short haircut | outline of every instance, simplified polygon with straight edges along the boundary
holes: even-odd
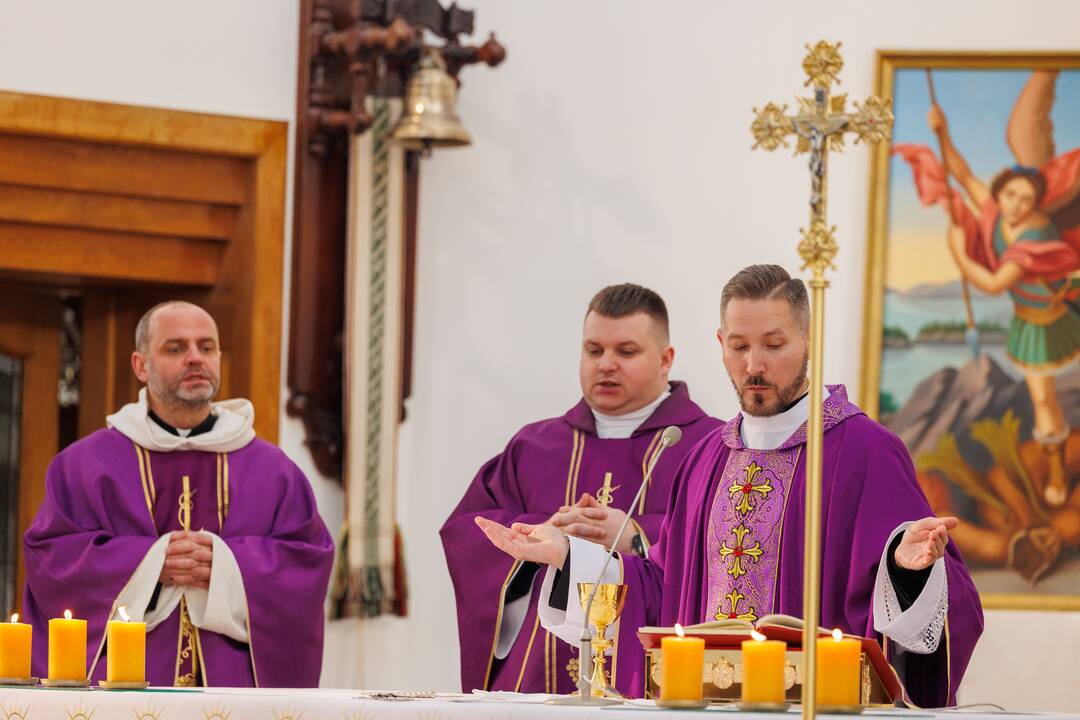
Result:
[[[760,264],[746,267],[734,275],[723,288],[721,299],[721,324],[723,322],[729,302],[734,299],[763,300],[785,299],[788,303],[793,317],[801,331],[808,332],[810,312],[806,287],[801,279],[793,278],[782,266],[769,264]]]
[[[659,294],[645,287],[630,282],[606,287],[597,293],[590,302],[586,314],[593,312],[608,318],[621,318],[644,312],[658,325],[666,342],[669,337],[669,322],[666,304]]]
[[[200,307],[192,303],[181,300],[169,300],[159,303],[153,306],[144,313],[136,325],[135,334],[135,350],[144,354],[149,350],[148,346],[150,338],[149,328],[152,317],[158,310],[171,306],[181,306]]]
[[[993,179],[990,190],[992,199],[997,203],[999,195],[1007,183],[1016,178],[1022,178],[1028,181],[1034,190],[1036,208],[1040,204],[1047,190],[1047,180],[1041,171],[1033,171],[1014,168],[1008,168],[1001,172]]]

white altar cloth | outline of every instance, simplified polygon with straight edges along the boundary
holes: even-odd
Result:
[[[662,717],[690,720],[702,713],[738,715],[738,720],[778,720],[778,714],[740,713],[731,705],[717,705],[702,711],[674,711],[657,708],[647,701],[601,708],[559,707],[542,704],[537,696],[513,697],[509,694],[473,696],[447,694],[432,698],[397,700],[372,699],[360,690],[306,689],[302,690],[209,688],[201,689],[152,688],[142,691],[66,690],[57,689],[0,687],[0,720],[302,720],[495,720],[658,720]],[[944,711],[868,710],[863,717],[923,720],[1030,720],[1080,720],[1080,715],[1043,713],[999,712],[984,709]],[[798,720],[797,705],[784,718]]]

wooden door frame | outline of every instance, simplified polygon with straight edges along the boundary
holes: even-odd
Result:
[[[237,230],[239,260],[233,262],[244,270],[244,277],[218,302],[237,311],[233,332],[244,334],[236,344],[243,348],[234,367],[256,409],[255,428],[259,436],[271,442],[277,442],[280,411],[285,179],[289,125],[284,122],[231,117],[5,92],[0,92],[0,135],[21,135],[219,155],[252,160],[253,174],[249,185],[250,203]],[[12,269],[32,280],[47,280],[51,268],[26,265]],[[102,406],[87,409],[101,418],[115,410],[115,398],[101,393]],[[59,273],[70,279],[70,268]]]
[[[25,579],[25,561],[22,550],[22,536],[32,522],[45,495],[45,473],[58,448],[58,406],[55,401],[59,374],[61,308],[60,299],[46,295],[35,296],[4,293],[4,306],[0,311],[0,352],[22,362],[22,391],[19,436],[19,487],[16,577],[16,588],[23,588]],[[43,398],[53,401],[39,404],[33,401]],[[0,608],[0,612],[6,612],[14,608]]]

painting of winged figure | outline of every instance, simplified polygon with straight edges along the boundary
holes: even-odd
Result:
[[[878,403],[880,419],[901,436],[913,456],[920,482],[937,514],[956,515],[962,521],[952,536],[970,565],[980,592],[1008,597],[1030,596],[1025,607],[1080,605],[1080,322],[1080,70],[1061,67],[972,68],[954,67],[905,67],[895,70],[892,95],[897,119],[889,161],[880,376]]]

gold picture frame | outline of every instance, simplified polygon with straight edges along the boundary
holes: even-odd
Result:
[[[896,169],[898,163],[894,155],[894,144],[905,143],[905,130],[912,127],[910,109],[904,107],[905,102],[917,94],[904,89],[914,87],[913,71],[920,74],[927,70],[926,77],[939,77],[937,99],[946,115],[951,114],[942,90],[942,80],[950,80],[944,85],[955,90],[960,82],[978,82],[981,77],[1008,84],[1015,77],[1037,70],[1058,70],[1063,72],[1055,77],[1068,78],[1068,107],[1080,109],[1080,52],[971,52],[882,50],[877,53],[875,95],[892,102],[897,119],[892,142],[879,144],[871,148],[871,165],[868,200],[867,252],[866,261],[860,400],[861,407],[872,417],[888,424],[889,416],[898,417],[906,407],[898,408],[888,402],[882,408],[882,400],[890,401],[891,395],[883,393],[883,362],[886,352],[886,293],[897,293],[894,288],[888,287],[889,259],[893,238],[890,233],[897,220],[889,203],[894,197],[893,182],[898,188],[901,181]],[[983,577],[994,578],[981,583],[977,563],[972,566],[972,573],[980,590],[984,608],[1058,610],[1080,610],[1080,594],[1041,590],[1038,584],[1032,583],[1029,589],[1007,591],[1014,583],[991,565]],[[1069,577],[1080,577],[1080,544],[1062,550],[1053,567],[1060,569],[1068,566]],[[919,208],[942,219],[941,247],[947,251],[945,233],[949,220],[942,207]],[[965,104],[956,102],[949,120],[950,126],[966,112],[976,113],[978,103]],[[922,79],[930,88],[923,91],[921,112],[924,118],[930,106],[925,97],[934,97],[934,80]],[[971,328],[972,303],[965,297],[968,322],[968,338],[977,328]],[[1067,148],[1080,147],[1079,132],[1069,135]],[[950,337],[954,345],[962,330],[956,330],[955,324],[941,323],[954,329]],[[1042,584],[1057,571],[1048,571],[1043,567],[1044,574],[1035,576]],[[1010,541],[1007,568],[1014,560],[1013,550],[1018,544]],[[952,96],[980,99],[979,91],[964,95],[957,91]],[[913,457],[918,467],[921,457],[929,457],[930,453],[920,455],[909,445]],[[926,259],[928,270],[942,271],[930,258]],[[936,157],[940,158],[940,145],[928,142]],[[905,198],[903,208],[909,210],[915,206],[911,198]],[[977,507],[978,501],[965,495],[964,502]],[[1006,328],[997,326],[995,337],[1000,338]],[[957,269],[954,285],[959,287],[961,274]],[[1075,497],[1070,493],[1064,507],[1070,506]],[[1001,104],[1014,102],[1012,98],[1001,100]],[[1063,443],[1061,448],[1072,448],[1070,439],[1067,445]],[[955,482],[949,492],[958,493]],[[920,329],[916,342],[925,336]],[[898,235],[906,242],[911,235]],[[1075,436],[1080,426],[1072,424]],[[931,132],[924,121],[925,135]],[[1006,350],[996,349],[999,358]],[[1072,84],[1074,70],[1078,83]],[[955,145],[963,151],[959,139]],[[891,371],[887,381],[893,382]],[[908,274],[905,279],[909,280],[915,276]],[[904,170],[908,179],[912,174]],[[974,510],[972,517],[981,511]],[[905,128],[905,116],[909,119]],[[1049,519],[1047,527],[1053,527]],[[984,162],[981,167],[990,167]],[[1014,373],[1016,368],[1007,368]],[[898,96],[898,82],[901,90]],[[972,140],[971,145],[979,144]]]

